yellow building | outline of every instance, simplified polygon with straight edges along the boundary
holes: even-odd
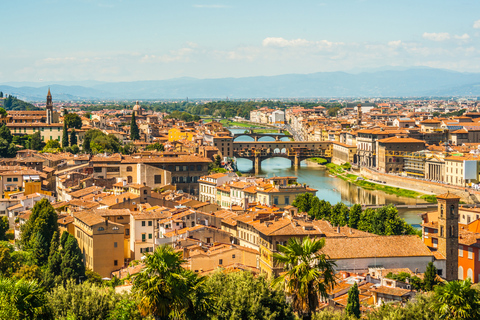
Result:
[[[81,212],[74,214],[75,222],[74,220],[75,230],[74,234],[84,257],[84,261],[86,268],[95,271],[103,277],[110,277],[112,272],[121,269],[124,265],[124,226],[118,223],[110,222],[99,215],[88,212]]]
[[[196,132],[192,129],[182,128],[178,128],[177,127],[170,129],[168,133],[168,140],[171,142],[175,141],[182,140],[194,141],[194,136],[195,138]]]

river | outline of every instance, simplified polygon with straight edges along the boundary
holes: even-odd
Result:
[[[378,205],[389,204],[408,204],[425,203],[417,199],[396,196],[388,194],[382,191],[374,190],[366,190],[341,179],[330,176],[324,167],[312,162],[302,161],[300,167],[296,169],[292,167],[291,161],[281,157],[267,159],[262,162],[260,176],[270,177],[275,176],[297,176],[299,183],[305,183],[311,187],[318,190],[316,194],[319,198],[328,201],[333,204],[340,202],[350,205],[357,203],[364,204],[374,204]],[[399,209],[400,215],[410,224],[418,225],[422,221],[418,214],[426,210]],[[239,158],[237,161],[237,167],[240,172],[247,174],[253,174],[253,165],[251,160]],[[234,141],[253,141],[253,137],[241,136]],[[247,129],[229,129],[233,134],[242,133]],[[263,137],[258,141],[275,141],[270,137]],[[288,140],[287,136],[282,138],[282,140]]]

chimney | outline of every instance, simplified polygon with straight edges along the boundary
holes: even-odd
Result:
[[[337,233],[340,233],[340,226],[337,226]]]
[[[119,201],[119,200],[120,199],[116,198],[116,202],[118,205]]]

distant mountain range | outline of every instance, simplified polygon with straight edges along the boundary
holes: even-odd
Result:
[[[440,69],[421,67],[407,69],[403,68],[367,71],[355,73],[337,72],[323,72],[308,74],[288,74],[276,76],[266,76],[235,78],[202,79],[190,78],[180,78],[165,80],[120,82],[80,81],[42,83],[28,83],[16,82],[0,84],[0,91],[28,101],[44,101],[49,86],[55,100],[91,100],[134,99],[146,100],[163,99],[183,99],[187,97],[191,99],[214,99],[281,98],[349,97],[379,97],[480,96],[480,73],[464,73]]]

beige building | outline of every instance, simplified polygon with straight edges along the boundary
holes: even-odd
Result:
[[[124,226],[118,223],[110,222],[99,215],[88,212],[82,212],[74,214],[75,236],[83,255],[84,261],[86,268],[95,271],[103,277],[110,277],[111,273],[123,267],[124,265]]]
[[[184,257],[187,260],[186,267],[195,272],[205,273],[213,271],[218,268],[239,267],[258,268],[258,264],[259,252],[256,250],[232,244],[219,244],[211,247],[206,250],[200,247],[198,247],[192,250],[185,250]]]

